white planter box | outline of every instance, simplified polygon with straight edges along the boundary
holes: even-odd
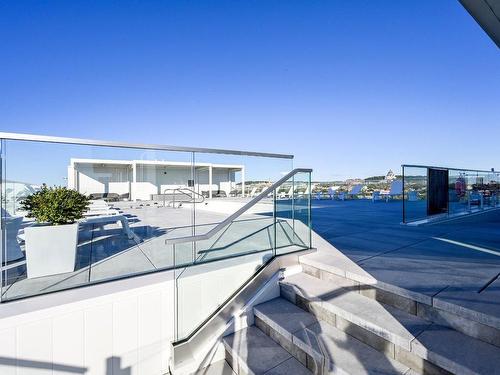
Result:
[[[32,278],[70,272],[74,271],[75,267],[77,243],[78,239],[78,223],[53,226],[39,226],[29,227],[25,229],[25,246],[27,270],[27,277]]]

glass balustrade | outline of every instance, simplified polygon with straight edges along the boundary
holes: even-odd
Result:
[[[408,165],[403,165],[404,197],[403,222],[408,223],[439,218],[451,218],[485,211],[499,207],[500,203],[499,199],[500,173],[493,171],[487,171]]]
[[[285,248],[293,243],[296,249],[310,246],[305,229],[297,225],[298,221],[310,223],[310,218],[304,217],[307,193],[300,198],[294,194],[286,200],[303,200],[295,205],[294,221],[284,217],[279,219],[280,229],[276,229],[278,219],[274,209],[276,196],[270,193],[250,210],[236,218],[210,238],[174,244],[174,240],[208,233],[288,172],[293,169],[293,156],[225,150],[209,150],[163,146],[131,145],[108,142],[3,134],[1,138],[1,219],[2,224],[1,295],[2,302],[129,277],[170,270],[178,277],[177,290],[194,281],[189,275],[202,272],[210,273],[216,262],[237,263],[241,268],[228,288],[232,288],[276,254],[276,243]],[[88,199],[88,207],[75,209],[72,195],[66,191],[76,191]],[[31,196],[40,198],[36,212],[25,204]]]

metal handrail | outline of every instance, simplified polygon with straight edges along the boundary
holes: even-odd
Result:
[[[209,239],[225,227],[233,222],[237,218],[260,201],[266,197],[282,184],[298,173],[311,173],[313,169],[305,168],[296,168],[287,174],[267,188],[249,202],[228,217],[206,233],[199,235],[175,238],[166,240],[166,244],[174,244],[205,240]]]
[[[459,171],[472,172],[500,174],[500,171],[494,170],[483,170],[464,168],[455,168],[451,167],[435,166],[426,165],[406,164],[402,164],[401,167],[404,168],[428,168],[446,170]]]
[[[182,187],[178,188],[168,188],[164,190],[163,195],[172,194],[174,198],[173,199],[173,203],[175,206],[176,196],[176,192],[178,192],[190,198],[190,202],[189,200],[188,203],[203,203],[205,199],[205,197],[201,194],[190,189],[185,187]],[[197,201],[196,202],[197,198],[194,197],[195,195],[199,197],[198,199],[200,199],[201,197],[201,200]],[[166,202],[165,201],[165,196],[164,199],[164,207]],[[193,195],[189,194],[184,191],[187,191]],[[170,191],[174,193],[166,193]]]
[[[0,139],[24,141],[31,141],[51,143],[70,144],[96,146],[127,148],[138,149],[147,149],[165,151],[194,152],[199,153],[231,154],[232,155],[265,157],[288,159],[293,159],[294,155],[260,152],[220,149],[193,147],[187,147],[167,145],[143,144],[139,144],[111,141],[96,140],[50,136],[16,133],[0,132]]]

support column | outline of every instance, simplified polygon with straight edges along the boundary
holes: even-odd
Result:
[[[137,166],[136,162],[133,162],[132,165],[132,180],[130,192],[130,198],[131,202],[135,197],[132,196],[135,195],[137,178]]]
[[[212,165],[210,165],[209,168],[209,197],[211,200],[212,196]]]
[[[244,165],[241,169],[241,173],[242,189],[242,197],[245,197],[245,168]]]

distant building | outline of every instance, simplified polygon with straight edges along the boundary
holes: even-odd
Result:
[[[236,188],[236,174],[239,173],[243,192],[245,191],[245,169],[243,165],[229,165],[206,163],[197,163],[193,165],[188,162],[140,160],[111,160],[89,159],[71,159],[68,169],[68,187],[84,194],[101,193],[115,193],[133,200],[151,200],[153,195],[164,193],[167,189],[183,188],[188,187],[201,194],[206,193],[211,199],[213,191],[224,191],[228,197],[231,191]]]
[[[391,182],[396,179],[396,176],[392,170],[390,169],[385,177],[385,180]]]

